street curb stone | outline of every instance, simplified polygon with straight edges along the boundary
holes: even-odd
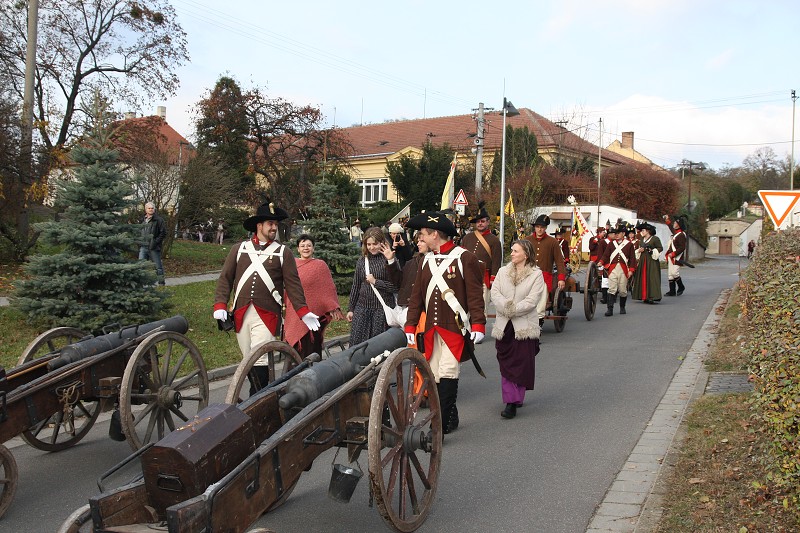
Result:
[[[704,394],[709,374],[704,370],[703,357],[715,338],[721,316],[716,310],[725,304],[730,293],[730,289],[722,291],[717,301],[713,306],[657,408],[621,470],[609,488],[604,499],[597,508],[587,528],[586,533],[621,533],[630,532],[641,533],[652,531],[660,517],[662,492],[656,488],[663,484],[663,467],[671,453],[676,452],[676,445],[682,438],[681,423],[691,402]],[[630,504],[621,507],[617,504]]]

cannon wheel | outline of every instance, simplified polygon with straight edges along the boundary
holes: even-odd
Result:
[[[0,518],[4,515],[12,502],[16,491],[18,480],[18,470],[16,461],[8,448],[0,444]]]
[[[129,444],[134,451],[151,442],[155,442],[180,426],[186,423],[208,404],[209,394],[208,377],[204,362],[196,346],[181,333],[162,331],[151,335],[138,345],[129,359],[121,383],[119,403],[122,428]],[[133,405],[147,404],[141,411],[133,412]]]
[[[248,375],[258,359],[265,355],[268,357],[269,383],[303,361],[298,352],[287,343],[282,341],[267,341],[256,346],[247,358],[241,361],[232,377],[224,402],[234,405],[246,399],[249,395],[249,382]],[[277,355],[283,355],[283,361],[275,361],[282,358]]]
[[[585,316],[588,321],[592,321],[597,304],[597,293],[599,289],[599,272],[596,265],[593,261],[588,261],[587,266],[584,293],[584,308]]]
[[[369,472],[372,491],[380,513],[385,522],[397,531],[408,532],[416,530],[425,520],[434,501],[437,485],[442,449],[441,411],[434,376],[423,355],[412,348],[401,348],[393,352],[383,364],[376,381],[371,403],[368,438]],[[418,388],[415,383],[415,370],[419,370],[423,378],[422,386]],[[427,392],[428,409],[420,407]]]
[[[73,343],[88,336],[88,334],[80,329],[69,327],[59,327],[47,331],[35,338],[25,349],[19,359],[17,364],[20,365],[38,358],[51,354],[59,352],[65,346]]]
[[[554,318],[553,321],[556,332],[563,332],[566,322],[566,316],[560,316],[562,311],[565,307],[566,297],[566,292],[557,287],[556,288],[553,297],[553,314],[561,318]]]
[[[99,415],[101,410],[99,401],[85,401],[79,400],[69,407],[69,413],[74,425],[71,431],[63,431],[64,411],[58,411],[22,433],[21,438],[32,447],[45,451],[52,452],[63,450],[76,444],[86,435],[94,424]],[[79,329],[68,327],[59,327],[45,332],[32,341],[23,352],[18,361],[18,365],[22,365],[33,360],[59,352],[62,348],[79,340],[88,337],[87,333]]]
[[[89,533],[94,532],[91,514],[90,505],[86,504],[75,511],[66,519],[57,531],[57,533]]]

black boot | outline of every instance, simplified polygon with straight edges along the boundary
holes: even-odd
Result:
[[[679,277],[675,279],[675,281],[678,287],[677,293],[675,293],[679,296],[683,294],[685,290],[685,287],[680,277]]]
[[[626,306],[627,296],[621,296],[619,302],[620,309],[619,312],[620,315],[626,314]]]
[[[665,296],[676,296],[676,282],[673,280],[669,280],[669,292],[665,293]]]
[[[605,304],[607,304],[608,300],[607,301],[608,295],[608,288],[602,288],[601,290],[601,294],[600,303]]]
[[[440,402],[440,409],[442,420],[442,430],[444,434],[448,434],[457,428],[459,424],[459,419],[456,404],[458,385],[458,379],[446,378],[442,378],[437,385]]]
[[[605,316],[613,316],[613,310],[616,299],[616,294],[608,294],[607,301],[607,310],[605,314]]]
[[[517,405],[514,403],[507,403],[505,409],[501,413],[502,418],[510,419],[515,417]]]

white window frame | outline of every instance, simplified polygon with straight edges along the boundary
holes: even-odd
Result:
[[[381,201],[388,201],[389,178],[374,178],[358,180],[361,188],[361,198],[360,205],[362,208],[367,207]]]

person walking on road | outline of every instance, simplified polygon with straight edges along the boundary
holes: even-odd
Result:
[[[483,280],[483,293],[486,310],[490,300],[490,289],[496,275],[502,263],[502,248],[499,238],[490,231],[489,224],[490,217],[482,201],[479,205],[479,211],[470,221],[474,226],[474,231],[466,233],[462,238],[460,242],[461,247],[473,253],[481,263],[484,269]]]
[[[158,285],[165,286],[165,278],[163,265],[161,255],[162,245],[166,237],[166,226],[163,218],[156,214],[155,205],[151,202],[145,203],[145,216],[142,223],[141,238],[139,253],[139,260],[151,260],[154,264],[156,268],[157,280]]]
[[[228,302],[233,292],[233,305],[231,309],[238,343],[244,358],[248,357],[253,349],[261,343],[274,340],[279,337],[284,291],[289,294],[297,314],[310,331],[320,330],[320,318],[309,310],[297,270],[295,259],[290,249],[276,240],[279,221],[289,218],[286,211],[269,202],[260,206],[255,214],[244,221],[243,227],[254,234],[253,238],[232,247],[228,254],[217,282],[214,298],[213,317],[218,320],[227,321],[229,313]],[[251,394],[268,384],[268,359],[265,355],[257,361],[249,377],[251,382]]]
[[[494,338],[501,375],[501,391],[503,401],[506,405],[500,416],[511,420],[516,414],[516,409],[523,404],[526,390],[533,390],[535,379],[535,358],[540,349],[539,340],[541,330],[539,322],[545,315],[548,296],[548,290],[541,271],[535,264],[533,245],[527,240],[516,240],[511,247],[511,261],[499,270],[492,288],[492,300],[496,309],[496,321],[491,333]]]
[[[419,239],[424,241],[429,250],[416,277],[409,300],[407,319],[404,330],[409,344],[416,342],[415,336],[422,312],[426,313],[423,347],[419,348],[428,360],[437,385],[442,417],[442,432],[448,434],[460,425],[456,404],[460,369],[459,363],[474,357],[474,344],[480,343],[484,338],[486,321],[482,285],[484,268],[475,255],[454,243],[451,239],[458,234],[455,225],[441,212],[421,213],[410,219],[406,227],[419,230]]]
[[[668,215],[664,215],[665,221],[671,232],[672,236],[669,242],[666,255],[667,263],[669,290],[665,296],[679,296],[683,294],[685,290],[684,284],[681,278],[680,269],[685,259],[685,254],[687,246],[686,227],[686,223],[685,218],[681,217],[672,218]]]
[[[611,239],[609,244],[605,247],[601,261],[608,275],[609,285],[607,299],[607,310],[604,316],[613,316],[613,309],[619,295],[620,314],[626,314],[627,290],[628,279],[633,275],[636,268],[635,250],[632,243],[625,238],[625,228],[621,226],[609,229],[608,233]]]
[[[662,299],[661,286],[661,269],[659,257],[663,250],[663,246],[660,240],[656,235],[656,227],[647,222],[643,222],[637,225],[640,236],[636,247],[637,268],[635,272],[632,290],[632,298],[650,304],[658,302]]]

